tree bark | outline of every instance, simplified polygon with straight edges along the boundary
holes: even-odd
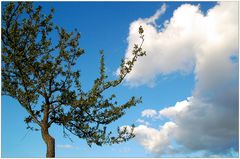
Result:
[[[48,130],[49,129],[43,126],[41,130],[42,136],[43,139],[45,143],[47,148],[46,157],[49,158],[54,158],[55,156],[55,139],[49,134]]]

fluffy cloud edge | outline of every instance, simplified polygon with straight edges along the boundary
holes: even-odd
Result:
[[[152,109],[151,111],[146,110],[142,112],[142,117],[152,118],[159,115],[167,118],[171,121],[165,123],[160,129],[152,128],[145,124],[135,128],[138,142],[146,149],[150,152],[157,154],[170,154],[189,153],[193,151],[203,151],[205,156],[214,156],[218,155],[228,157],[236,157],[236,143],[238,146],[238,137],[236,133],[238,121],[238,95],[238,90],[233,89],[238,86],[237,77],[232,75],[238,71],[238,62],[232,63],[231,56],[238,56],[238,33],[238,24],[236,19],[238,10],[237,5],[232,2],[222,2],[208,10],[207,14],[203,15],[199,7],[194,5],[186,4],[182,5],[175,10],[172,18],[164,23],[164,28],[160,31],[156,29],[155,20],[167,10],[159,9],[151,18],[139,19],[131,23],[129,30],[129,35],[128,40],[129,46],[126,52],[126,58],[131,57],[130,49],[138,37],[135,31],[141,24],[145,30],[145,41],[149,41],[143,44],[149,54],[145,59],[140,59],[133,69],[134,70],[127,78],[125,82],[130,86],[149,85],[154,85],[154,81],[157,76],[163,74],[167,75],[176,72],[190,73],[194,71],[196,82],[195,89],[191,97],[177,103],[173,106],[166,107],[158,112]],[[234,118],[231,119],[223,119],[229,114]],[[171,40],[171,45],[165,42]],[[171,59],[172,63],[166,63]],[[237,137],[237,143],[233,142]],[[180,53],[175,57],[176,52]],[[145,65],[150,62],[152,65]],[[161,10],[165,11],[160,14]],[[162,137],[162,140],[157,139]],[[172,45],[176,47],[169,47]],[[189,48],[187,50],[182,48]]]

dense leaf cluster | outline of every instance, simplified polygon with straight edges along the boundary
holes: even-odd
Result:
[[[53,8],[48,16],[41,13],[42,9],[41,6],[35,7],[29,2],[17,2],[19,3],[9,2],[2,11],[2,70],[2,93],[16,99],[28,111],[29,116],[24,119],[27,124],[33,122],[40,126],[40,128],[48,128],[54,123],[62,126],[69,131],[80,138],[85,139],[90,146],[93,142],[98,145],[118,143],[126,141],[134,136],[133,129],[130,131],[118,129],[118,135],[106,131],[106,126],[124,115],[126,110],[142,101],[133,97],[120,106],[116,101],[114,93],[107,98],[103,94],[107,89],[118,86],[132,69],[137,58],[146,54],[142,49],[142,44],[134,46],[132,59],[126,60],[122,60],[119,77],[114,80],[108,80],[105,70],[104,54],[101,50],[99,77],[94,82],[94,84],[90,90],[84,92],[81,85],[80,76],[80,70],[74,71],[73,67],[76,63],[76,60],[84,53],[83,49],[79,48],[79,41],[80,35],[76,30],[72,32],[68,32],[64,29],[54,25],[52,21],[54,11]],[[57,32],[58,42],[53,44],[50,33]],[[139,29],[140,38],[144,41],[143,30],[141,26]],[[44,99],[38,110],[36,105],[39,105],[39,99]]]

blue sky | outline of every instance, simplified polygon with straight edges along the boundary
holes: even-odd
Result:
[[[98,74],[99,62],[99,50],[103,49],[105,53],[107,70],[109,77],[113,78],[122,58],[130,54],[127,50],[134,42],[134,25],[143,25],[146,37],[144,45],[148,54],[145,60],[140,61],[132,75],[128,77],[124,84],[111,91],[115,92],[119,101],[123,102],[132,96],[143,97],[143,103],[131,108],[123,117],[108,127],[113,130],[120,126],[133,124],[137,125],[136,133],[138,137],[126,143],[110,146],[99,146],[88,147],[85,141],[71,135],[73,143],[68,139],[63,137],[62,127],[55,126],[51,127],[50,132],[55,138],[56,144],[56,157],[174,157],[189,156],[193,157],[212,156],[237,156],[238,142],[236,124],[238,117],[234,112],[238,106],[238,66],[238,44],[231,43],[237,35],[235,31],[235,14],[228,13],[235,4],[221,4],[208,15],[208,10],[216,6],[217,2],[87,2],[42,2],[34,4],[43,6],[44,12],[48,13],[51,8],[55,8],[54,23],[70,31],[76,28],[81,32],[80,46],[86,53],[79,60],[77,65],[81,70],[81,79],[85,90],[91,87],[95,78]],[[27,130],[23,120],[27,113],[18,102],[10,97],[2,96],[2,157],[45,157],[45,146],[40,133]],[[205,131],[209,141],[199,140],[199,147],[190,142],[184,140],[188,135],[190,139],[197,137],[189,134],[188,129],[195,129],[197,135],[204,137]],[[210,27],[216,30],[222,30],[214,25],[226,21],[226,27],[233,27],[233,33],[223,33],[208,31]],[[227,121],[226,125],[222,124],[220,118],[230,115],[235,119]],[[204,37],[199,25],[214,21],[205,28]],[[223,13],[226,17],[230,16],[232,21],[215,16],[218,12]],[[224,90],[229,91],[230,97],[221,98]],[[214,124],[218,126],[215,131],[210,132],[208,127]],[[160,15],[154,14],[164,8],[166,4],[165,13]],[[229,130],[234,135],[222,134],[221,130]],[[223,36],[228,41],[226,45],[220,45]],[[219,144],[219,148],[213,149],[214,141]],[[219,102],[223,103],[218,110],[214,109]],[[154,21],[147,22],[153,15],[157,17]],[[219,70],[220,64],[229,69]],[[213,46],[213,55],[207,50]],[[182,15],[185,10],[187,11],[185,20]],[[215,89],[220,85],[224,84],[224,88]],[[205,94],[214,94],[205,99]],[[157,143],[152,141],[158,141],[159,137],[164,139]],[[212,133],[219,139],[213,140]],[[204,121],[198,116],[207,117]],[[202,45],[209,39],[208,45]],[[182,31],[187,26],[191,29]],[[213,61],[210,68],[208,61]],[[215,82],[218,78],[223,82]],[[169,148],[160,147],[165,144]],[[177,38],[170,39],[174,34]],[[221,115],[215,117],[216,112]],[[227,124],[234,125],[227,128]],[[171,133],[174,129],[178,133]],[[198,111],[201,115],[193,113]],[[174,29],[180,25],[180,29]],[[163,39],[169,39],[166,43]],[[209,121],[210,125],[204,124]],[[229,57],[229,62],[225,59]],[[154,61],[159,58],[164,59]],[[196,128],[193,126],[200,124]],[[225,140],[221,139],[225,135]],[[167,132],[168,137],[164,136]],[[187,17],[191,15],[196,17]],[[181,23],[190,23],[187,25]],[[222,71],[223,73],[216,73]]]

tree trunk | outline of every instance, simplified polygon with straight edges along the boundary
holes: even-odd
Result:
[[[49,128],[44,127],[43,126],[41,130],[42,136],[42,137],[45,143],[47,148],[46,157],[49,158],[54,158],[55,156],[55,139],[49,134],[48,129]]]

